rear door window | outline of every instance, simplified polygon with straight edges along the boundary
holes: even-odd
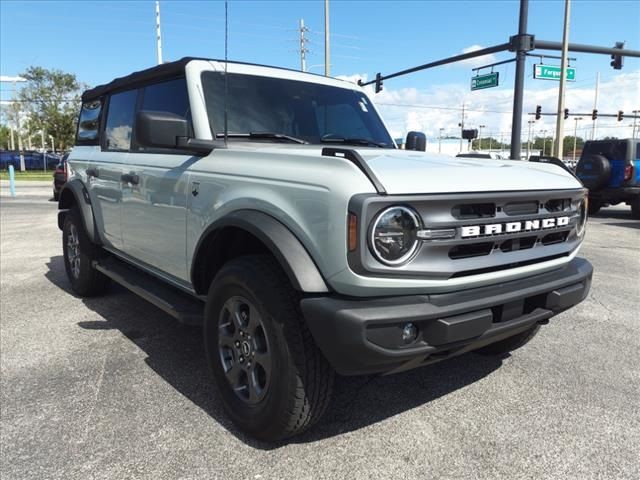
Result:
[[[133,127],[137,96],[137,90],[131,90],[111,95],[109,102],[105,130],[105,146],[107,150],[118,151],[126,151],[130,150]]]

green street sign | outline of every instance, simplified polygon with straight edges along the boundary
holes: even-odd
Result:
[[[534,78],[537,79],[556,80],[560,81],[561,70],[561,66],[534,64]],[[566,74],[566,81],[575,81],[576,75],[576,69],[572,67],[567,67]]]
[[[489,88],[498,86],[499,82],[499,72],[492,73],[483,75],[479,75],[471,78],[471,91],[475,90]]]

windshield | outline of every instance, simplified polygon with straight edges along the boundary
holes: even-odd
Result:
[[[228,73],[227,112],[228,133],[232,139],[235,134],[245,140],[249,138],[264,141],[283,140],[279,137],[260,135],[266,133],[290,136],[312,144],[339,143],[355,145],[368,145],[395,148],[391,138],[368,98],[359,91],[306,82],[268,77]],[[202,80],[208,116],[214,137],[222,135],[224,131],[224,99],[225,89],[224,74],[220,72],[203,72]]]

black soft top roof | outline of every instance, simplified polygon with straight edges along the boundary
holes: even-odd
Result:
[[[133,86],[140,83],[144,83],[154,79],[159,79],[177,76],[184,73],[185,66],[190,61],[199,58],[193,57],[185,57],[179,60],[162,64],[121,77],[117,78],[106,84],[100,85],[85,91],[82,95],[82,101],[84,102],[96,99],[109,92]]]
[[[197,57],[184,57],[179,60],[162,64],[121,77],[117,78],[106,84],[97,86],[82,93],[82,102],[94,100],[110,92],[133,87],[137,85],[146,83],[152,80],[160,80],[183,75],[186,64],[193,60],[199,60],[223,62],[225,60]],[[226,61],[229,63],[262,66],[266,66],[270,68],[277,68],[283,70],[299,71],[291,69],[243,62]],[[308,74],[322,76],[314,73],[304,72]]]

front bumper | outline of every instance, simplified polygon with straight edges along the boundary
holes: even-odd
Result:
[[[301,301],[302,312],[318,346],[337,372],[344,375],[375,373],[395,373],[431,363],[476,349],[519,333],[538,323],[547,323],[550,318],[582,301],[587,295],[590,288],[593,269],[588,260],[576,258],[560,269],[522,279],[452,293],[388,297],[365,299],[344,298],[335,296],[306,298]],[[404,346],[401,340],[402,325],[410,322],[418,327],[418,336],[415,342]]]

